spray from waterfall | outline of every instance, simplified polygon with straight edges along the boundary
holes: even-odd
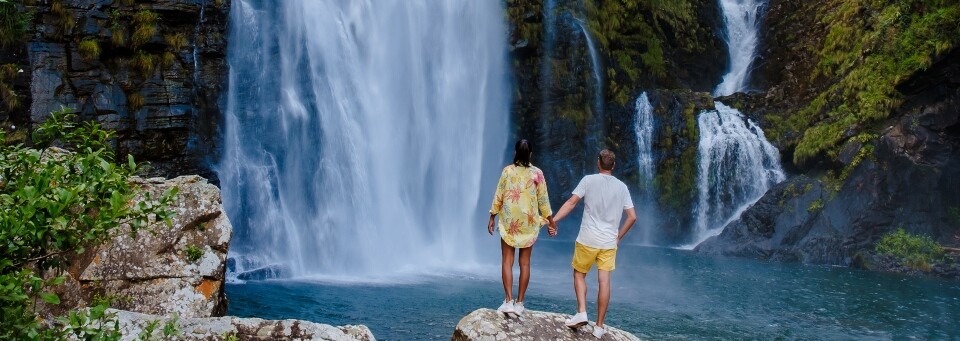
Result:
[[[476,222],[489,203],[480,201],[492,193],[506,146],[509,105],[506,78],[506,50],[501,3],[488,1],[458,0],[442,1],[416,0],[387,2],[290,0],[272,3],[248,0],[235,0],[231,9],[230,68],[223,157],[218,167],[226,210],[235,226],[229,270],[238,278],[255,273],[264,276],[376,276],[395,272],[464,267],[478,261],[475,245],[483,232]]]

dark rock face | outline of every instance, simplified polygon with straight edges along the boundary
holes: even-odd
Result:
[[[116,147],[119,155],[132,154],[139,161],[150,162],[150,175],[200,174],[209,177],[214,175],[208,165],[218,157],[216,143],[222,103],[220,97],[226,86],[226,35],[229,1],[197,0],[180,1],[162,0],[140,1],[128,7],[115,1],[81,0],[52,3],[40,2],[28,9],[35,11],[34,34],[26,45],[26,70],[29,75],[29,113],[12,112],[10,120],[30,124],[44,120],[51,111],[66,107],[74,109],[83,119],[95,121],[116,132]],[[155,20],[135,19],[144,12],[157,15]]]
[[[822,264],[851,265],[859,253],[871,253],[881,236],[900,227],[911,233],[929,235],[943,245],[954,246],[960,243],[960,181],[960,49],[955,49],[951,54],[926,71],[915,75],[897,88],[908,97],[895,113],[880,129],[879,137],[863,144],[872,147],[874,152],[863,154],[858,165],[856,152],[862,146],[852,145],[845,147],[838,159],[855,167],[845,176],[841,175],[825,182],[805,176],[798,176],[776,186],[736,221],[727,226],[721,234],[702,243],[696,250],[706,253]]]

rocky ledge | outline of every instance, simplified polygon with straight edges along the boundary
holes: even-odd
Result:
[[[103,245],[91,248],[71,260],[71,266],[67,271],[65,284],[57,288],[62,301],[61,305],[44,307],[54,315],[63,315],[68,310],[88,306],[98,299],[110,299],[112,307],[144,313],[165,315],[175,313],[183,317],[222,316],[226,311],[226,300],[223,290],[226,256],[232,233],[232,227],[222,207],[219,189],[199,176],[185,176],[168,180],[159,178],[131,179],[153,198],[159,198],[168,188],[177,187],[178,192],[169,208],[176,214],[171,218],[172,225],[154,224],[132,235],[129,225],[123,225],[114,238]]]
[[[178,318],[159,316],[116,310],[108,310],[107,314],[116,318],[124,340],[153,339],[162,339],[166,337],[179,340],[319,340],[342,341],[376,341],[375,337],[367,327],[362,325],[351,325],[337,327],[305,321],[293,320],[284,320],[274,321],[255,318],[223,317],[197,318]],[[165,335],[163,329],[169,331]]]
[[[461,319],[456,328],[452,337],[452,341],[507,340],[597,340],[592,334],[594,325],[585,326],[575,331],[564,326],[564,321],[572,316],[570,315],[528,310],[519,318],[506,318],[494,310],[483,308],[474,311]],[[640,340],[634,335],[607,325],[608,332],[603,336],[601,340]]]

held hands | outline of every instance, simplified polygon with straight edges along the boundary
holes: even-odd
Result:
[[[555,237],[558,233],[558,227],[555,221],[552,221],[548,222],[548,233],[550,237]]]

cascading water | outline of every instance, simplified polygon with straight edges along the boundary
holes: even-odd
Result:
[[[700,133],[698,176],[699,201],[697,207],[695,245],[720,231],[726,224],[735,219],[747,208],[755,202],[773,185],[786,179],[780,164],[780,156],[778,150],[766,140],[762,130],[738,111],[717,101],[716,110],[702,112],[698,117],[698,128]]]
[[[476,261],[475,240],[484,231],[478,218],[490,203],[479,201],[482,191],[492,191],[504,157],[509,119],[503,10],[499,2],[466,0],[342,1],[289,0],[274,3],[249,0],[233,2],[229,56],[230,76],[223,159],[218,167],[225,207],[237,229],[231,246],[232,274],[268,269],[266,277],[277,275],[371,276],[415,269],[455,268]]]
[[[595,100],[594,107],[594,113],[597,117],[601,116],[603,109],[603,86],[601,74],[602,71],[598,52],[591,36],[581,19],[574,19],[574,20],[581,30],[587,43],[588,50],[590,55],[594,78],[596,87],[594,93]],[[598,135],[603,137],[603,134]]]
[[[640,192],[637,198],[642,205],[637,206],[640,213],[638,226],[642,232],[642,244],[650,244],[657,214],[654,198],[655,161],[653,154],[654,123],[653,108],[645,91],[635,101],[636,116],[635,129],[636,144],[638,151],[637,164],[639,175],[638,179]]]
[[[738,218],[743,211],[754,203],[773,185],[785,179],[785,174],[781,168],[778,150],[766,140],[762,130],[753,122],[745,117],[737,110],[716,101],[716,110],[701,112],[697,118],[700,137],[698,149],[698,185],[699,195],[695,218],[694,243],[687,246],[692,247],[720,231],[728,223]],[[714,96],[726,96],[745,89],[750,66],[755,56],[761,10],[766,1],[758,0],[719,0],[725,21],[727,47],[731,62],[730,69],[714,92]]]
[[[652,182],[655,174],[653,154],[652,148],[654,127],[653,108],[646,93],[645,91],[635,100],[635,105],[637,116],[635,126],[636,143],[638,151],[638,157],[637,162],[638,166],[641,189],[647,188]]]
[[[720,0],[725,24],[725,36],[731,63],[729,71],[714,91],[714,96],[726,96],[744,89],[751,65],[755,57],[755,53],[758,40],[758,27],[762,8],[766,2],[761,0]]]

